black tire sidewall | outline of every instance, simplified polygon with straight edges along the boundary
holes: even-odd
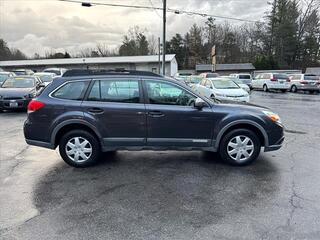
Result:
[[[296,91],[297,93],[297,88],[294,84],[291,88],[291,91],[295,93]]]
[[[100,148],[100,144],[96,137],[94,136],[90,133],[86,131],[82,130],[73,130],[62,136],[62,137],[59,144],[59,151],[61,156],[66,163],[71,166],[79,168],[84,167],[86,167],[94,165],[97,161],[99,157],[101,152]],[[73,138],[74,137],[82,137],[88,140],[90,143],[93,149],[91,157],[86,161],[85,162],[77,163],[71,160],[67,155],[65,151],[65,147],[69,140]]]
[[[268,90],[269,90],[267,85],[265,83],[263,86],[263,90],[264,92],[268,92]]]
[[[232,165],[239,166],[244,166],[249,164],[256,160],[260,153],[261,148],[261,144],[259,139],[257,135],[252,131],[247,129],[235,129],[226,134],[222,139],[219,148],[219,152],[222,159],[228,163]],[[248,160],[239,162],[236,161],[229,156],[227,152],[227,146],[230,140],[236,136],[238,136],[239,135],[243,135],[249,137],[252,141],[254,145],[254,151],[250,158]]]

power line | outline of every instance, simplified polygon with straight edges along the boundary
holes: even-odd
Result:
[[[122,4],[103,3],[99,2],[84,2],[73,0],[59,0],[59,1],[75,3],[81,4],[84,6],[92,6],[99,5],[113,7],[133,8],[138,9],[160,10],[164,11],[163,10],[163,8],[159,7],[151,6],[132,5]],[[189,11],[181,10],[177,9],[167,8],[167,12],[169,12],[177,14],[185,14],[190,16],[192,15],[204,17],[208,17],[224,19],[231,20],[246,22],[258,23],[259,21],[254,20],[250,20],[232,17],[221,16],[219,15],[215,15],[204,13]]]

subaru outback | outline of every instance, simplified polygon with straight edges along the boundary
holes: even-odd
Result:
[[[231,164],[240,166],[249,164],[257,158],[262,147],[266,152],[279,149],[284,141],[283,126],[278,115],[266,108],[244,103],[224,102],[209,99],[194,92],[187,86],[173,79],[147,72],[131,71],[117,71],[69,70],[63,77],[55,80],[36,98],[31,101],[28,107],[28,117],[24,125],[25,140],[28,144],[52,149],[59,147],[60,155],[67,164],[76,167],[85,167],[93,164],[98,161],[101,152],[121,150],[198,150],[216,152],[220,154],[221,158]]]

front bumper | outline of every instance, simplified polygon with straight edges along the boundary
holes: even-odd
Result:
[[[32,99],[18,99],[16,100],[0,100],[0,109],[10,110],[19,109],[27,109],[28,105],[31,100]]]
[[[264,152],[268,152],[277,150],[281,148],[285,138],[284,135],[277,143],[273,145],[267,146],[264,147]]]
[[[238,97],[220,96],[216,96],[216,99],[224,101],[229,101],[244,102],[249,102],[250,98],[249,96]]]

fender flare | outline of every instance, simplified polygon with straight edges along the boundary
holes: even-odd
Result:
[[[69,119],[71,120],[67,120],[60,123],[56,126],[55,126],[53,130],[52,129],[51,137],[50,141],[52,145],[55,145],[55,142],[57,134],[62,128],[68,125],[77,124],[85,125],[86,126],[90,128],[98,137],[100,142],[101,138],[102,138],[99,132],[96,128],[95,126],[84,120],[80,119]]]
[[[219,146],[223,135],[232,127],[236,125],[242,124],[246,124],[251,125],[259,129],[263,136],[265,144],[264,144],[266,148],[269,144],[269,142],[267,133],[263,127],[259,124],[253,121],[249,120],[237,120],[229,123],[222,128],[218,134],[215,143],[215,149],[219,149]]]

